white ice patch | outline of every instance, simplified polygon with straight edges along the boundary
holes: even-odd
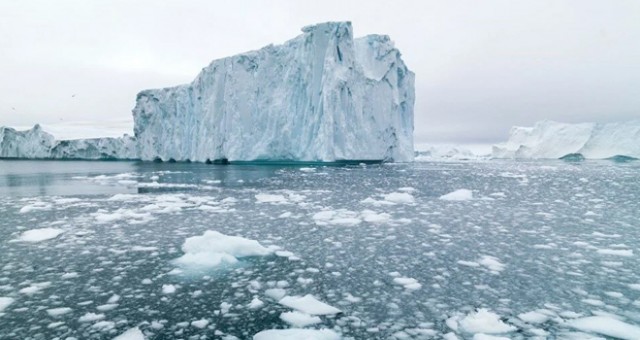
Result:
[[[459,189],[450,193],[440,196],[441,201],[442,200],[453,201],[461,201],[472,200],[473,198],[473,193],[471,190],[465,189]]]
[[[145,337],[138,327],[135,327],[130,329],[118,336],[113,339],[114,340],[145,340]]]
[[[19,237],[19,241],[28,242],[39,242],[55,238],[62,234],[64,230],[53,228],[42,228],[40,229],[34,229],[23,232]]]
[[[421,288],[422,287],[420,283],[415,279],[413,278],[401,277],[397,277],[393,279],[394,284],[402,285],[405,289],[410,290],[417,290]]]
[[[460,325],[463,330],[469,333],[475,333],[496,334],[512,332],[516,330],[516,327],[506,324],[500,320],[500,316],[484,308],[480,308],[475,312],[470,313],[460,321]]]
[[[598,249],[597,252],[598,254],[607,255],[617,256],[628,257],[632,257],[633,255],[633,251],[629,249]]]
[[[532,324],[538,324],[546,322],[549,318],[550,317],[542,313],[535,311],[530,311],[532,312],[523,313],[519,314],[518,317],[519,318],[525,322]]]
[[[331,330],[325,329],[316,330],[312,329],[286,329],[282,330],[278,329],[268,330],[262,331],[254,335],[253,340],[298,340],[302,339],[307,340],[338,340],[341,338],[338,334]]]
[[[37,293],[46,288],[50,286],[52,284],[49,282],[44,282],[40,283],[35,283],[27,287],[20,289],[19,292],[23,294],[30,295]]]
[[[281,299],[280,299],[279,303],[285,306],[299,311],[311,315],[329,315],[341,313],[341,311],[336,308],[318,300],[312,295],[309,294],[304,296],[287,296]]]
[[[393,193],[385,194],[383,197],[385,201],[398,204],[403,204],[413,203],[415,202],[415,198],[410,193],[406,192],[391,192]]]
[[[314,316],[296,311],[290,312],[285,312],[280,315],[280,319],[294,327],[299,327],[301,328],[320,323],[323,321],[318,316]]]
[[[265,256],[271,254],[273,250],[262,246],[258,241],[252,240],[237,236],[230,236],[214,231],[208,230],[201,236],[196,236],[187,238],[182,247],[185,254],[174,261],[177,264],[184,267],[201,268],[213,268],[225,264],[232,264],[238,262],[238,258],[252,256]]]
[[[2,312],[10,305],[15,301],[13,298],[7,297],[0,297],[0,313]]]
[[[496,258],[492,256],[484,255],[478,261],[479,264],[485,267],[491,271],[495,273],[499,273],[505,269],[506,265],[502,263]]]
[[[596,333],[611,337],[622,339],[636,340],[640,338],[640,327],[626,323],[615,318],[603,316],[593,316],[572,320],[565,323],[571,327],[583,331]]]
[[[79,318],[78,322],[91,322],[101,320],[105,318],[105,315],[103,314],[98,314],[90,312],[88,312]]]
[[[285,197],[284,195],[276,194],[266,194],[262,193],[260,194],[256,194],[255,197],[258,203],[271,203],[278,204],[287,203],[288,201]]]
[[[58,307],[60,308],[56,308],[48,309],[47,312],[49,316],[55,317],[70,313],[71,311],[72,313],[72,309],[67,307]]]

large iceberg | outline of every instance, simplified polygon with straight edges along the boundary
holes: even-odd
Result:
[[[41,125],[35,125],[31,130],[19,131],[9,127],[0,127],[0,158],[46,159],[81,159],[96,160],[119,159],[138,159],[137,145],[134,138],[126,135],[119,138],[99,138],[68,140],[57,140],[50,134],[42,130]]]
[[[351,22],[330,22],[302,28],[303,34],[280,45],[270,45],[258,50],[216,60],[202,70],[192,83],[175,87],[139,92],[133,113],[140,158],[144,160],[209,161],[219,160],[240,161],[329,161],[352,160],[411,161],[413,157],[414,74],[408,70],[389,37],[384,35],[370,35],[353,40]]]
[[[532,127],[513,127],[510,132],[509,140],[505,143],[493,146],[492,155],[495,158],[534,159],[556,159],[571,155],[579,155],[588,159],[604,159],[621,156],[636,158],[640,158],[640,120],[626,122],[606,123],[590,123],[570,124],[551,121],[542,121],[537,123]]]

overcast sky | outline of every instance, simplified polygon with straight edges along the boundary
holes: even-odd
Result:
[[[351,20],[356,37],[372,33],[388,34],[395,42],[409,68],[416,73],[415,142],[487,143],[505,140],[511,125],[530,125],[538,120],[549,119],[569,122],[626,120],[640,117],[640,0],[563,0],[373,1],[326,0],[256,1],[114,1],[19,1],[1,0],[0,5],[0,125],[27,125],[86,120],[99,121],[130,118],[137,92],[143,89],[164,87],[190,82],[211,60],[259,48],[270,43],[281,43],[300,34],[300,27],[318,22]]]

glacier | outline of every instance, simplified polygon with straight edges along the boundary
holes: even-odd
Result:
[[[582,156],[587,159],[605,159],[619,157],[640,158],[640,119],[626,122],[602,123],[583,123],[573,124],[548,121],[539,121],[532,127],[512,127],[508,142],[492,146],[492,158],[527,159],[557,159],[572,155],[576,157]]]
[[[43,159],[76,159],[99,160],[113,160],[117,159],[128,160],[138,159],[137,144],[135,138],[127,135],[117,138],[111,137],[68,140],[56,140],[54,136],[44,131],[40,125],[36,124],[32,129],[21,131],[8,127],[0,127],[0,158]]]
[[[329,22],[302,28],[301,35],[280,45],[270,45],[258,50],[216,60],[202,70],[192,83],[168,88],[143,91],[139,93],[133,110],[135,134],[141,160],[210,161],[295,161],[328,162],[347,160],[413,161],[414,74],[407,68],[390,38],[385,35],[370,35],[354,40],[351,22]]]

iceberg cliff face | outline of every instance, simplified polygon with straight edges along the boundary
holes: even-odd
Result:
[[[100,138],[57,141],[51,134],[44,132],[39,125],[35,125],[32,129],[24,131],[17,131],[12,128],[0,127],[0,158],[48,159],[82,159],[95,160],[118,159],[138,159],[138,154],[136,141],[133,137],[125,136],[118,138]]]
[[[140,159],[146,160],[163,159],[200,161],[225,159],[232,161],[276,160],[281,161],[324,161],[355,160],[411,161],[413,157],[413,136],[414,74],[407,69],[388,36],[372,35],[353,40],[351,23],[326,23],[303,28],[303,34],[279,46],[271,45],[258,50],[214,61],[200,73],[192,83],[176,87],[139,92],[133,112]]]
[[[497,158],[536,159],[557,159],[570,154],[579,154],[588,159],[603,159],[618,156],[640,158],[640,120],[635,121],[603,124],[592,123],[568,124],[549,121],[538,122],[532,127],[513,127],[510,133],[510,138],[506,143],[493,146],[492,157]]]

